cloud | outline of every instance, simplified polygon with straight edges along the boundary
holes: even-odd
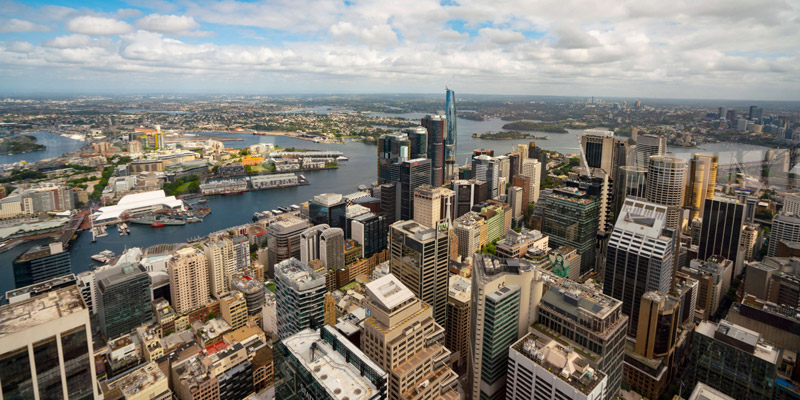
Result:
[[[11,42],[8,48],[9,51],[17,53],[28,53],[34,50],[35,47],[29,42],[19,41],[14,41],[16,42]]]
[[[491,28],[483,28],[478,31],[479,35],[486,38],[492,42],[497,44],[504,45],[513,43],[517,43],[525,41],[525,38],[523,34],[519,32],[501,29]]]
[[[330,28],[331,35],[336,38],[346,38],[353,39],[359,42],[374,45],[387,45],[397,42],[397,36],[390,26],[385,24],[381,25],[375,25],[367,27],[360,27],[348,22],[340,22]]]
[[[152,14],[144,17],[136,21],[135,24],[138,28],[154,32],[170,34],[175,34],[186,33],[201,26],[196,22],[194,18],[190,16],[168,15]]]
[[[123,9],[119,9],[116,14],[117,17],[123,19],[139,17],[142,13],[142,12],[136,9],[130,9],[127,8]]]
[[[108,46],[111,42],[107,39],[96,39],[87,35],[79,34],[73,34],[54,38],[43,43],[44,46],[48,47],[64,49],[87,47],[103,47]]]
[[[111,18],[92,16],[82,16],[70,20],[67,25],[68,30],[75,33],[90,35],[117,35],[127,33],[133,29],[128,23]]]
[[[0,33],[8,33],[31,32],[46,32],[50,30],[48,27],[41,25],[36,24],[26,20],[16,19],[18,18],[13,18],[8,20],[0,20]]]
[[[599,40],[595,37],[579,29],[571,27],[560,27],[555,30],[555,34],[559,37],[555,44],[556,47],[568,49],[585,49],[600,46]]]

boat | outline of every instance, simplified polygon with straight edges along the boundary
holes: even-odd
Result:
[[[151,223],[151,227],[163,227],[164,225],[164,223],[156,221],[156,222]]]
[[[195,216],[190,216],[185,220],[189,223],[196,223],[204,221],[200,218]]]
[[[115,253],[109,250],[105,250],[97,254],[91,256],[91,259],[96,262],[105,264],[115,257]]]
[[[244,193],[244,191],[235,191],[237,192],[221,193],[223,196],[240,195]]]
[[[137,224],[150,225],[153,227],[157,227],[153,224],[160,223],[159,227],[166,225],[185,225],[186,223],[185,219],[170,216],[168,215],[161,215],[147,214],[135,218],[131,218],[128,222]]]
[[[282,214],[282,211],[274,209],[270,211],[274,214],[272,215],[277,215]]]
[[[336,159],[336,161],[348,161],[349,159],[348,157],[341,155],[343,156],[338,156]]]

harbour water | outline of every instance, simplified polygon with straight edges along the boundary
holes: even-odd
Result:
[[[261,142],[274,144],[278,146],[322,150],[337,150],[343,152],[350,160],[339,164],[340,169],[304,172],[311,185],[280,189],[246,192],[240,195],[208,197],[208,205],[213,211],[201,223],[155,228],[145,225],[130,225],[130,235],[119,236],[116,228],[110,229],[109,235],[91,243],[91,235],[88,231],[81,233],[78,239],[73,241],[69,249],[73,272],[77,273],[91,269],[96,263],[90,260],[90,256],[108,248],[119,255],[127,248],[152,246],[156,244],[182,242],[191,237],[203,235],[229,227],[250,222],[253,213],[307,201],[315,195],[329,192],[347,194],[357,191],[358,185],[367,185],[374,181],[376,176],[376,147],[358,142],[348,142],[344,144],[323,144],[281,136],[258,136],[243,134],[213,132],[201,135],[218,136],[222,135],[240,137],[242,141],[226,142],[227,146],[242,147]],[[471,137],[472,133],[500,130],[505,121],[497,119],[486,121],[474,121],[459,119],[458,163],[463,163],[475,148],[489,148],[500,154],[508,152],[518,143],[528,143],[530,140],[483,140]],[[721,164],[726,164],[732,151],[741,151],[740,160],[755,161],[762,158],[766,147],[724,143],[718,143],[699,149],[669,148],[673,155],[689,159],[694,152],[719,154]],[[538,144],[545,149],[568,153],[578,152],[577,136],[581,131],[574,131],[568,134],[535,133],[535,137],[547,136],[549,140],[537,140]],[[0,294],[14,288],[12,261],[20,254],[28,249],[31,245],[22,245],[0,254]],[[80,147],[81,142],[60,136],[42,132],[42,143],[48,146],[48,155],[39,159],[59,156],[58,150],[67,153]],[[397,116],[417,119],[425,114],[402,114]],[[14,162],[8,158],[16,156],[0,156],[0,164]],[[22,158],[33,162],[31,157]]]
[[[47,146],[44,150],[18,154],[8,155],[0,155],[0,164],[8,164],[23,161],[30,163],[52,158],[58,157],[63,154],[70,153],[79,149],[83,146],[84,142],[81,140],[77,140],[69,138],[49,132],[41,131],[40,132],[26,133],[25,135],[37,137],[37,144],[41,144]]]

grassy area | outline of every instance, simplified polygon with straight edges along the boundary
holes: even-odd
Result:
[[[275,284],[274,283],[270,283],[266,285],[266,287],[267,289],[274,293],[276,292]]]
[[[345,291],[351,289],[357,285],[358,285],[358,282],[354,280],[341,287],[340,290]]]

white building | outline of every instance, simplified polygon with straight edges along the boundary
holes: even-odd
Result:
[[[159,209],[165,208],[183,211],[185,210],[183,201],[178,199],[174,196],[167,196],[163,190],[147,192],[126,195],[120,200],[117,205],[102,207],[98,209],[94,216],[96,222],[107,221],[118,219],[124,213],[134,214],[150,212]]]

